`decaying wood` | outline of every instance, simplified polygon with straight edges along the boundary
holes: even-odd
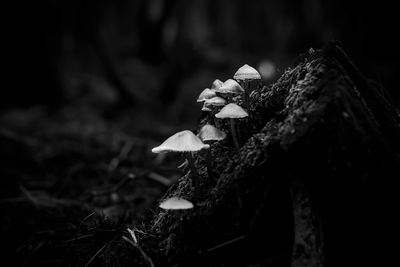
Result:
[[[219,174],[217,182],[208,178],[203,154],[198,154],[196,162],[199,169],[200,185],[195,195],[190,186],[188,173],[169,189],[167,196],[181,196],[194,202],[196,208],[185,212],[179,221],[166,211],[157,211],[151,230],[158,237],[152,239],[155,251],[160,251],[167,256],[168,264],[182,266],[332,266],[361,266],[367,264],[385,265],[395,258],[396,246],[390,245],[398,239],[397,216],[399,197],[400,136],[398,114],[377,85],[363,77],[339,47],[334,44],[324,50],[310,50],[294,67],[287,70],[276,83],[254,90],[250,96],[250,119],[238,122],[242,147],[239,155],[229,138],[211,146],[214,173]],[[221,122],[222,129],[230,134],[228,122]],[[199,127],[208,121],[212,124],[212,118],[206,118],[200,123]]]

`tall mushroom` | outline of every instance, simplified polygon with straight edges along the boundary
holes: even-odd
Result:
[[[207,142],[220,141],[226,138],[226,133],[209,124],[205,124],[200,130],[198,134],[198,136],[203,142]],[[213,177],[212,172],[212,164],[211,146],[207,151],[206,162],[208,175],[210,179]]]
[[[245,92],[245,99],[244,104],[245,102],[245,107],[248,108],[249,102],[249,96],[251,92],[250,83],[251,81],[256,80],[261,80],[261,77],[258,71],[252,67],[246,64],[245,64],[236,71],[233,78],[241,83],[244,88]]]
[[[236,119],[243,118],[248,116],[248,113],[242,108],[236,104],[232,103],[230,103],[221,109],[219,113],[215,114],[215,117],[218,118],[223,119],[228,118],[230,119],[230,123],[232,138],[235,146],[239,154],[240,148],[236,131],[235,120]]]
[[[186,158],[187,159],[192,173],[195,178],[191,179],[194,189],[198,188],[198,174],[197,170],[195,166],[194,159],[192,153],[199,151],[203,149],[209,149],[210,146],[208,144],[204,144],[198,137],[188,130],[184,130],[173,135],[167,139],[159,146],[152,149],[152,153],[158,153],[179,152],[184,153]]]

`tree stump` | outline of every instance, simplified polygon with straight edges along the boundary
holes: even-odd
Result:
[[[399,192],[400,144],[399,113],[388,101],[382,88],[362,75],[337,44],[334,43],[322,50],[310,50],[302,56],[294,67],[287,70],[276,83],[258,88],[250,94],[249,118],[238,123],[242,150],[238,154],[229,138],[229,125],[222,121],[221,126],[228,135],[227,140],[211,145],[212,165],[217,181],[208,178],[203,154],[197,154],[196,161],[200,178],[200,188],[196,188],[199,198],[191,190],[187,172],[167,193],[165,197],[180,196],[192,201],[195,207],[178,218],[169,212],[158,210],[149,231],[156,236],[148,237],[151,250],[166,256],[158,262],[163,266],[362,266],[370,265],[385,266],[397,259],[399,226]],[[208,116],[201,121],[199,127],[213,120]]]

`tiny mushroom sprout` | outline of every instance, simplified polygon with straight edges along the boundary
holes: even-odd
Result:
[[[215,114],[215,117],[218,118],[223,119],[228,118],[230,119],[230,123],[232,138],[235,146],[238,152],[240,151],[240,148],[237,136],[236,130],[235,123],[234,119],[236,119],[248,117],[248,113],[242,108],[236,104],[232,103],[231,103],[222,108],[219,113]]]
[[[211,89],[207,88],[203,90],[200,94],[197,100],[197,102],[202,102],[206,101],[206,100],[216,96],[216,93],[214,89]]]
[[[159,206],[162,209],[171,211],[175,213],[175,216],[177,220],[182,220],[183,213],[178,213],[178,211],[192,209],[194,206],[191,202],[183,198],[177,197],[171,197],[161,202]]]
[[[258,71],[254,68],[246,64],[245,64],[236,71],[238,72],[235,73],[233,78],[238,81],[244,86],[245,92],[245,104],[247,108],[249,103],[250,87],[250,82],[254,80],[261,80],[261,76]]]
[[[178,197],[172,197],[170,198],[169,198],[160,203],[159,207],[165,210],[177,210],[192,209],[194,206],[191,202],[185,199]]]
[[[204,142],[220,141],[226,138],[226,133],[209,124],[205,124],[200,130],[198,134],[199,138]],[[212,168],[211,164],[212,160],[211,152],[211,148],[207,150],[207,155],[206,160],[207,170],[209,178],[213,177],[212,172]]]
[[[173,135],[167,139],[159,146],[152,149],[153,154],[154,153],[179,152],[184,153],[189,164],[192,173],[195,177],[192,181],[193,186],[198,189],[198,173],[195,166],[194,159],[192,153],[199,151],[203,149],[209,149],[210,146],[208,144],[204,144],[198,137],[188,130],[184,130]]]

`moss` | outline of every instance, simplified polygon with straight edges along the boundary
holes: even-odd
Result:
[[[370,144],[371,136],[378,136],[370,123],[368,112],[354,87],[336,59],[330,56],[330,47],[326,50],[310,51],[301,57],[296,66],[287,69],[276,83],[262,86],[259,90],[253,91],[250,96],[250,118],[240,121],[240,134],[242,142],[241,152],[238,156],[229,138],[221,142],[212,145],[215,172],[219,174],[216,184],[207,181],[203,155],[198,155],[196,161],[201,178],[201,197],[195,201],[196,208],[186,214],[184,222],[179,222],[161,212],[156,214],[153,229],[160,238],[153,240],[154,244],[163,244],[167,249],[163,250],[172,265],[176,263],[183,267],[191,259],[190,265],[201,266],[209,255],[208,249],[239,236],[246,236],[244,241],[224,254],[222,248],[212,259],[213,263],[219,257],[224,264],[227,255],[233,263],[238,264],[239,257],[235,257],[235,253],[246,253],[255,257],[275,257],[280,254],[285,255],[279,262],[288,265],[293,249],[293,207],[286,201],[290,199],[288,185],[297,179],[312,186],[312,193],[323,205],[340,210],[344,206],[336,207],[337,203],[327,197],[340,191],[344,200],[353,201],[341,186],[352,181],[350,187],[367,177],[378,174],[376,167],[363,168],[360,164],[360,151],[370,147],[363,155],[383,151],[374,144]],[[169,191],[166,197],[178,195],[191,199],[192,192],[185,190],[188,176],[184,176],[174,188]],[[306,254],[311,245],[306,242],[308,247],[300,248],[297,242],[294,247],[294,253]],[[206,123],[211,122],[212,118],[206,117],[200,121],[199,128]],[[229,125],[223,121],[220,127],[229,134]],[[354,194],[361,199],[365,197],[354,186]],[[351,170],[346,165],[352,162],[358,167]],[[356,139],[363,133],[369,137],[365,139]],[[263,242],[263,249],[258,248],[256,243]],[[326,218],[332,219],[329,215],[325,215],[327,224],[332,225]],[[368,157],[362,160],[373,165]],[[357,178],[350,179],[349,172]],[[166,215],[168,219],[158,219]],[[383,168],[377,168],[381,171],[387,171]],[[372,186],[367,190],[375,190]],[[341,177],[347,177],[346,182]],[[360,124],[364,120],[369,122]]]
[[[266,162],[272,161],[271,156],[276,154],[282,137],[292,134],[298,124],[308,119],[308,110],[313,113],[313,107],[309,106],[320,88],[316,82],[322,76],[326,69],[325,63],[320,51],[310,53],[294,67],[287,70],[275,84],[263,86],[258,90],[252,92],[250,96],[250,118],[239,122],[239,126],[242,145],[240,158],[235,152],[229,138],[223,141],[212,145],[214,171],[220,175],[216,184],[208,182],[205,168],[204,155],[197,156],[196,163],[199,168],[202,196],[195,204],[196,208],[186,214],[185,221],[190,222],[186,224],[176,221],[173,217],[162,211],[156,214],[152,230],[160,236],[159,243],[167,255],[188,255],[188,249],[199,250],[205,249],[229,236],[241,235],[248,227],[250,219],[255,213],[268,187],[271,183],[270,178],[268,169],[274,167]],[[188,189],[187,173],[165,197],[179,196],[191,199],[193,194]],[[212,123],[212,118],[206,117],[200,122],[199,129],[206,123]],[[220,127],[229,134],[229,126],[227,122],[222,121]],[[180,234],[183,227],[189,227],[185,231],[185,235]]]

